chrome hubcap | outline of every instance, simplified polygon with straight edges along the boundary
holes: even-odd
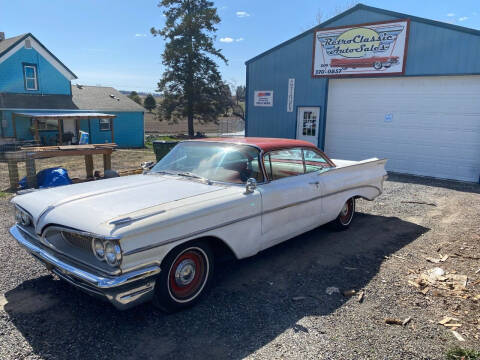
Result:
[[[348,203],[345,203],[341,211],[341,215],[344,216],[346,216],[348,212]]]
[[[195,276],[195,274],[196,266],[194,261],[190,259],[186,259],[182,261],[181,261],[177,268],[175,272],[175,281],[177,285],[181,286],[185,286],[191,283]]]

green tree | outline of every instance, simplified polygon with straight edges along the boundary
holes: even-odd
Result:
[[[236,104],[238,105],[239,102],[244,102],[245,100],[246,87],[241,85],[236,87],[235,92]]]
[[[156,108],[156,101],[152,94],[148,94],[144,100],[143,104],[144,108],[148,110],[150,112]]]
[[[131,92],[128,96],[130,99],[141,105],[142,105],[142,101],[140,97],[136,91],[131,91]]]
[[[190,137],[194,137],[194,119],[202,122],[217,121],[219,115],[225,111],[222,104],[222,97],[224,93],[223,83],[214,58],[218,58],[226,63],[226,58],[222,55],[221,50],[214,47],[214,43],[216,29],[215,25],[219,23],[220,19],[211,1],[203,0],[163,0],[157,5],[162,9],[166,19],[165,26],[161,29],[152,28],[151,33],[155,36],[160,35],[166,40],[165,49],[162,55],[162,60],[165,70],[158,84],[158,90],[163,98],[159,108],[160,118],[176,122],[180,119],[188,118],[188,133]]]

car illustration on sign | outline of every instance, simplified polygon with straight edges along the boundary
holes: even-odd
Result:
[[[386,174],[385,167],[386,160],[372,159],[361,161],[332,160],[311,143],[299,139],[243,138],[218,138],[184,141],[179,143],[149,171],[140,175],[127,176],[39,190],[14,197],[15,223],[9,231],[16,241],[57,276],[89,294],[108,300],[120,310],[149,300],[166,312],[172,312],[196,304],[211,283],[215,260],[226,254],[242,259],[324,224],[331,223],[339,230],[348,228],[355,214],[355,202],[357,198],[372,200],[381,195]]]
[[[331,60],[330,65],[332,67],[340,67],[343,69],[354,68],[352,69],[359,68],[372,67],[376,70],[379,70],[383,68],[388,68],[394,64],[398,64],[399,60],[399,56],[389,56],[387,57],[381,57],[359,58],[336,58]]]

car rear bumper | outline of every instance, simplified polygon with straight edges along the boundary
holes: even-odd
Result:
[[[35,241],[31,236],[23,231],[16,224],[10,228],[10,233],[16,241],[32,255],[54,273],[62,279],[91,295],[110,301],[117,309],[123,310],[149,300],[153,297],[156,276],[160,273],[160,266],[151,266],[136,270],[116,276],[103,276],[80,268],[64,261],[53,253],[42,248],[34,243]]]

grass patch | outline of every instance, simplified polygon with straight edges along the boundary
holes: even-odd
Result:
[[[447,351],[446,356],[448,360],[480,360],[480,352],[477,351],[472,349],[464,349],[459,347],[455,347]]]
[[[0,191],[0,198],[4,198],[9,196],[11,194],[4,192]]]

